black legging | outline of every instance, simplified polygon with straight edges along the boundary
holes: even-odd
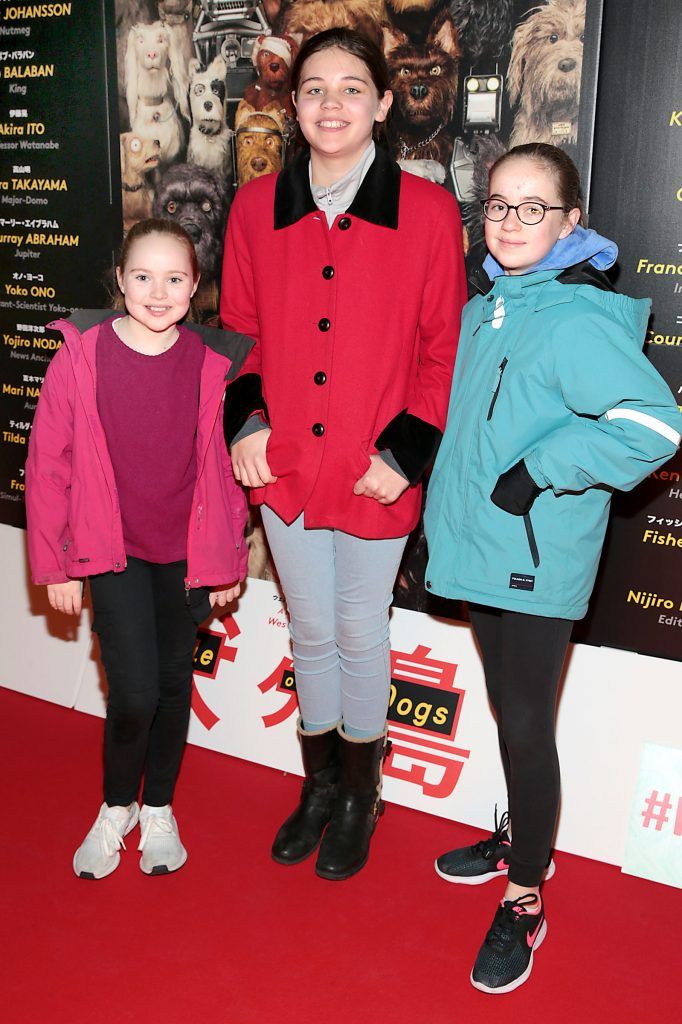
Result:
[[[198,620],[209,612],[205,590],[190,591],[191,608],[185,596],[186,561],[158,565],[129,556],[126,570],[120,574],[109,573],[89,578],[94,614],[93,630],[97,632],[108,685],[107,712],[104,735],[104,800],[109,806],[126,805],[137,799],[144,772],[143,803],[158,807],[171,802],[185,744],[190,712],[193,655]]]
[[[539,616],[470,604],[470,618],[482,655],[488,694],[497,719],[499,743],[507,787],[513,833],[508,880],[523,886],[537,886],[549,861],[560,796],[560,773],[555,738],[555,721],[557,689],[573,625],[573,621]]]

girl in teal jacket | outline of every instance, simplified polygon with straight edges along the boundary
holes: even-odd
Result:
[[[507,890],[470,975],[474,986],[486,992],[508,992],[525,982],[547,927],[539,884],[554,871],[550,853],[559,800],[559,771],[554,730],[557,687],[574,620],[585,616],[600,557],[613,488],[628,490],[665,463],[677,450],[682,422],[670,389],[641,352],[651,302],[615,294],[603,272],[616,261],[617,247],[583,226],[578,172],[567,154],[551,145],[537,143],[516,147],[499,159],[490,172],[489,198],[483,203],[487,257],[478,276],[480,292],[465,306],[447,424],[430,483],[424,521],[429,553],[425,584],[432,593],[468,601],[472,626],[482,654],[488,692],[496,717],[510,808],[488,840],[438,857],[435,870],[448,881],[474,885],[508,873]]]

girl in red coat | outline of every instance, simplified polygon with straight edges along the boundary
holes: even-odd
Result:
[[[84,580],[89,577],[94,619],[107,676],[108,696],[104,738],[104,803],[73,859],[73,869],[80,878],[101,879],[117,869],[126,835],[140,822],[141,871],[153,875],[176,871],[187,860],[171,805],[189,722],[193,656],[197,626],[215,606],[237,598],[246,569],[245,498],[233,476],[219,421],[230,360],[204,346],[204,340],[234,355],[250,341],[182,324],[200,278],[193,241],[183,229],[168,221],[146,220],[132,227],[125,240],[116,274],[125,309],[120,313],[78,310],[70,319],[49,325],[62,331],[64,341],[47,370],[33,425],[26,468],[29,555],[34,583],[46,586],[51,607],[67,614],[80,615]],[[143,774],[142,809],[136,803]]]
[[[320,846],[315,871],[324,878],[343,879],[363,868],[381,805],[379,797],[390,682],[389,610],[393,586],[406,540],[420,516],[422,475],[434,456],[444,426],[465,287],[459,214],[453,197],[439,187],[402,171],[374,137],[384,126],[392,101],[384,58],[374,44],[351,30],[331,29],[306,41],[292,69],[293,96],[305,148],[281,173],[250,182],[237,193],[228,224],[221,296],[222,325],[257,338],[240,376],[229,386],[224,428],[236,474],[262,509],[264,525],[288,606],[301,719],[298,728],[306,777],[299,805],[277,833],[271,854],[281,864],[297,864]]]

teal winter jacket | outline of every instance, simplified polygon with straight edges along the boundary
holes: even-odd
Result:
[[[544,616],[578,619],[585,615],[602,549],[612,489],[630,489],[672,457],[679,443],[682,420],[670,389],[641,351],[651,302],[606,291],[606,278],[586,263],[568,270],[536,270],[525,275],[496,277],[489,293],[472,298],[465,306],[447,424],[430,482],[424,520],[429,552],[425,586],[438,595]],[[537,496],[528,515],[512,514],[495,505],[490,497],[501,475],[518,464]]]

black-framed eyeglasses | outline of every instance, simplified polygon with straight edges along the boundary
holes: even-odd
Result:
[[[565,206],[555,206],[547,205],[534,201],[528,201],[520,204],[512,205],[498,199],[490,199],[481,201],[484,217],[493,222],[501,222],[505,220],[510,210],[515,210],[519,221],[526,225],[536,225],[542,222],[548,210],[561,210],[566,212]]]

